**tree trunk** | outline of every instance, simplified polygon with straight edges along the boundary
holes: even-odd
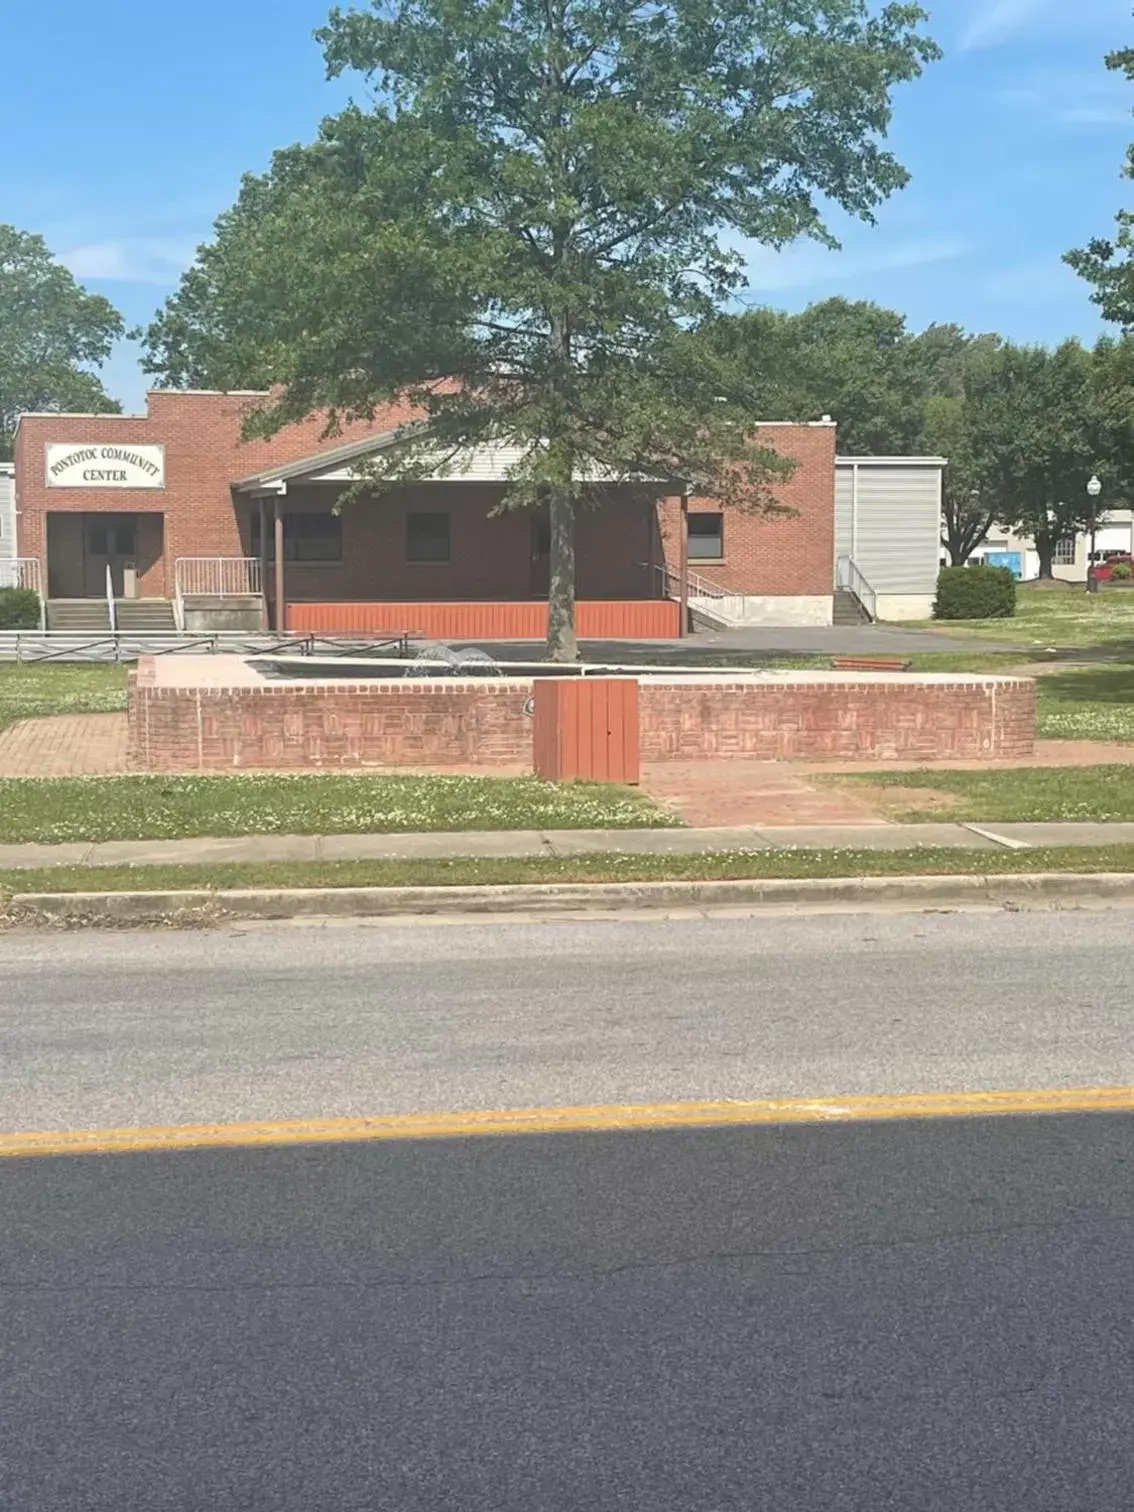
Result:
[[[1050,541],[1041,541],[1038,537],[1035,542],[1038,559],[1038,576],[1041,580],[1054,578],[1053,561],[1056,542]]]
[[[559,663],[574,662],[577,658],[577,641],[575,624],[575,502],[569,490],[559,487],[551,490],[549,504],[550,534],[549,571],[548,658]]]

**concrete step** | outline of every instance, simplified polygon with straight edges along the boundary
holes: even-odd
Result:
[[[108,606],[105,599],[52,599],[47,601],[46,616],[48,630],[84,633],[109,633],[110,625]]]
[[[837,626],[851,626],[871,623],[870,617],[857,597],[846,589],[839,589],[834,592],[833,603],[833,624]]]
[[[173,606],[169,600],[117,600],[115,604],[115,615],[118,629],[130,633],[170,633],[176,630]]]

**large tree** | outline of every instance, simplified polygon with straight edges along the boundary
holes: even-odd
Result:
[[[123,334],[122,317],[104,297],[87,293],[52,255],[42,237],[0,223],[0,459],[10,457],[16,423],[21,412],[40,410],[58,411],[115,412],[121,407],[106,394],[95,370],[107,359],[114,341]]]
[[[1128,329],[1134,328],[1134,211],[1122,209],[1116,213],[1114,236],[1094,238],[1086,247],[1065,254],[1064,260],[1094,287],[1091,298],[1100,308],[1104,318]],[[1124,73],[1128,80],[1134,80],[1134,49],[1123,49],[1107,55],[1104,62],[1109,70]],[[1127,149],[1122,172],[1123,178],[1134,179],[1134,144]]]
[[[1075,341],[1066,341],[1054,349],[1008,344],[985,352],[966,371],[965,385],[972,477],[982,503],[998,521],[1033,539],[1039,559],[1039,577],[1051,578],[1056,546],[1089,526],[1094,506],[1086,490],[1087,481],[1101,465],[1100,454],[1107,444],[1096,396],[1093,355]]]
[[[920,333],[909,332],[903,315],[870,302],[831,298],[793,315],[766,309],[721,316],[697,336],[734,363],[762,416],[810,421],[828,413],[838,422],[838,446],[842,455],[897,455],[921,452],[943,455],[948,463],[943,482],[942,537],[954,564],[963,564],[987,533],[994,519],[990,506],[979,492],[965,402],[965,374],[970,364],[1001,344],[996,335],[973,336],[954,324],[933,324]]]
[[[916,76],[937,50],[918,30],[925,16],[917,4],[835,0],[377,0],[368,10],[334,11],[320,36],[332,75],[355,70],[373,86],[376,105],[326,121],[315,145],[279,154],[266,177],[246,180],[238,203],[147,335],[149,369],[179,383],[248,377],[280,385],[257,423],[267,429],[322,408],[334,417],[366,417],[395,396],[412,395],[432,425],[407,437],[374,482],[411,479],[450,450],[495,436],[526,449],[528,459],[509,485],[507,505],[547,504],[551,527],[550,653],[573,657],[575,511],[596,497],[586,479],[683,478],[729,502],[759,505],[775,458],[744,440],[752,409],[714,356],[692,357],[686,333],[721,307],[746,279],[737,239],[779,246],[803,234],[833,245],[820,205],[833,204],[864,220],[907,176],[883,146],[893,85]]]
[[[922,397],[911,337],[903,315],[872,303],[837,297],[818,302],[793,315],[765,308],[719,317],[702,334],[715,350],[735,365],[736,374],[762,418],[812,420],[829,413],[837,422],[839,451],[848,454],[894,454],[909,450],[920,430]]]

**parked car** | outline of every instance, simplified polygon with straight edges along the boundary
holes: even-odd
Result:
[[[1134,554],[1119,550],[1108,550],[1095,553],[1095,560],[1090,570],[1090,576],[1104,582],[1114,578],[1114,568],[1121,563],[1127,564],[1134,576]],[[1120,578],[1128,577],[1126,573],[1119,573]]]

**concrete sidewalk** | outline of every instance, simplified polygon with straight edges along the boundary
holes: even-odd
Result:
[[[1110,823],[1023,823],[970,825],[958,823],[894,824],[622,830],[524,831],[243,837],[0,846],[0,870],[64,866],[151,866],[358,860],[539,857],[566,857],[596,853],[682,855],[739,850],[808,849],[900,850],[931,847],[951,847],[1009,851],[1049,846],[1095,846],[1134,843],[1134,822]]]

